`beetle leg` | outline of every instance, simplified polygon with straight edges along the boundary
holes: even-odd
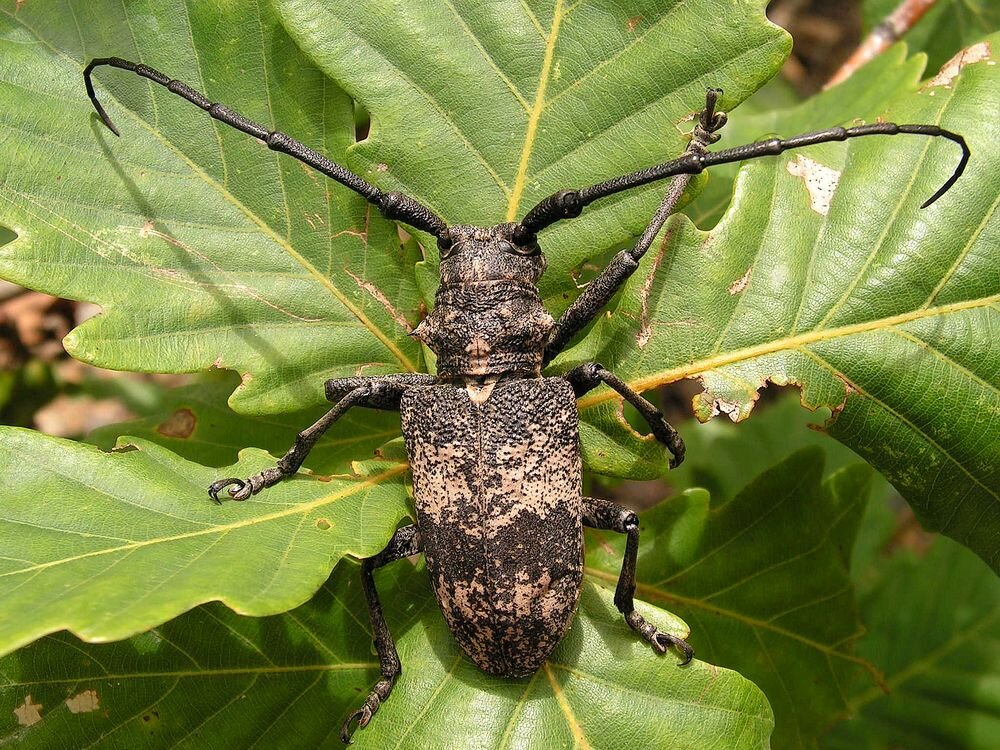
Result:
[[[430,385],[437,382],[433,376],[414,374],[399,374],[386,376],[346,378],[330,380],[326,385],[327,397],[337,402],[330,410],[312,425],[298,434],[294,444],[277,463],[276,467],[270,467],[246,479],[232,478],[220,479],[209,486],[208,491],[211,498],[218,503],[218,493],[227,486],[234,486],[228,492],[233,499],[242,501],[268,487],[297,472],[317,441],[348,409],[357,406],[387,410],[398,410],[402,394],[407,388],[420,385]]]
[[[373,557],[362,560],[362,585],[368,605],[375,647],[379,657],[382,679],[377,682],[360,709],[353,712],[344,722],[341,728],[340,739],[348,745],[353,731],[351,725],[356,722],[358,728],[364,728],[389,695],[402,669],[396,648],[384,618],[373,575],[374,570],[387,564],[420,552],[420,538],[416,525],[412,524],[396,531],[386,548]]]
[[[327,380],[325,384],[325,393],[328,401],[336,403],[352,391],[360,387],[375,384],[376,386],[364,407],[394,411],[398,410],[402,392],[408,387],[434,385],[438,383],[438,378],[432,375],[413,373],[380,376],[335,378]]]
[[[642,617],[634,608],[635,577],[639,535],[639,522],[636,513],[607,500],[585,497],[583,501],[584,524],[592,528],[616,531],[627,535],[626,549],[615,594],[615,605],[624,616],[628,625],[650,643],[654,650],[662,655],[669,647],[673,647],[683,654],[682,666],[690,662],[694,652],[690,645],[679,637],[659,631]]]
[[[673,456],[669,463],[670,468],[675,468],[683,461],[685,453],[684,443],[674,427],[667,422],[661,412],[651,403],[629,387],[625,382],[599,364],[591,362],[583,364],[562,376],[570,382],[578,398],[604,382],[637,409],[649,426],[655,438],[669,449]]]

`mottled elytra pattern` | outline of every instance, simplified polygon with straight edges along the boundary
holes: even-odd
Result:
[[[500,381],[484,404],[474,403],[464,387],[450,385],[410,388],[401,402],[403,432],[411,463],[418,522],[429,572],[443,613],[459,644],[481,669],[502,676],[522,676],[538,669],[569,627],[577,605],[583,570],[583,543],[578,426],[574,391],[563,378]]]

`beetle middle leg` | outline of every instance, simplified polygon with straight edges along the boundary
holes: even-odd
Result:
[[[402,669],[397,651],[383,614],[373,575],[374,570],[387,564],[418,553],[421,549],[419,532],[415,523],[397,530],[387,546],[377,555],[363,560],[361,568],[362,585],[369,610],[374,642],[379,659],[382,678],[375,685],[362,706],[348,717],[341,727],[340,738],[345,744],[349,744],[352,732],[351,723],[357,722],[357,728],[364,728],[371,721],[372,717],[389,695]]]
[[[326,383],[327,400],[336,401],[335,406],[312,425],[299,433],[293,445],[275,465],[246,479],[232,478],[221,479],[211,484],[208,491],[211,498],[218,503],[218,493],[227,486],[235,486],[228,492],[234,500],[243,500],[297,472],[308,454],[322,435],[349,409],[356,406],[386,410],[398,411],[403,392],[410,387],[437,383],[435,376],[415,374],[399,374],[383,376],[332,379]]]
[[[614,599],[616,606],[624,616],[628,625],[650,643],[657,652],[663,654],[671,646],[683,654],[682,666],[690,662],[694,652],[690,645],[681,638],[657,630],[655,626],[647,622],[634,608],[634,595],[636,584],[636,568],[639,534],[639,520],[634,512],[607,500],[585,497],[583,501],[583,515],[584,525],[597,529],[616,531],[627,535],[626,549]]]
[[[663,415],[654,405],[631,388],[622,380],[598,363],[591,362],[578,366],[563,376],[572,386],[578,398],[602,383],[606,384],[622,396],[637,409],[649,426],[655,438],[667,447],[673,456],[669,464],[671,468],[676,468],[684,459],[685,447],[682,439],[674,427],[666,421]]]

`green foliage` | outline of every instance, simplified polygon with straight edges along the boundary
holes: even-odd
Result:
[[[254,416],[234,413],[225,402],[239,381],[234,377],[223,377],[168,391],[160,398],[154,413],[131,422],[103,427],[91,432],[87,440],[105,450],[112,450],[121,434],[149,440],[169,448],[178,455],[206,466],[226,466],[236,461],[238,452],[246,446],[246,435],[253,435],[253,445],[280,456],[288,447],[290,437],[326,412],[323,407],[275,415]],[[322,436],[310,453],[307,465],[314,471],[324,474],[349,473],[354,463],[372,456],[386,442],[398,437],[400,433],[399,416],[393,413],[357,410],[351,410]]]
[[[0,642],[5,652],[64,627],[89,640],[107,641],[145,630],[206,601],[220,600],[242,614],[263,615],[284,611],[306,601],[328,575],[333,563],[344,555],[369,556],[379,552],[406,508],[402,480],[406,463],[373,463],[357,467],[362,474],[318,481],[301,478],[286,482],[259,502],[218,507],[208,501],[204,489],[221,474],[246,476],[274,461],[260,449],[246,449],[239,464],[220,470],[191,463],[155,444],[136,439],[111,454],[77,443],[49,438],[31,431],[3,428],[0,456],[6,468],[0,563],[4,584],[0,597],[4,611],[19,613],[0,622]]]
[[[639,592],[643,599],[671,607],[692,624],[692,646],[711,661],[731,665],[760,685],[767,692],[776,717],[775,747],[803,747],[845,709],[842,686],[858,672],[876,669],[851,653],[851,643],[861,632],[848,573],[848,554],[869,494],[871,469],[858,464],[836,473],[823,482],[823,453],[818,447],[799,452],[754,479],[729,502],[710,510],[710,498],[704,490],[690,490],[644,515],[646,540],[638,565]],[[605,536],[588,550],[588,564],[600,578],[614,581],[624,545]],[[809,521],[817,516],[826,520],[823,526]]]
[[[920,58],[904,61],[899,49],[853,88],[850,82],[789,113],[788,124],[780,114],[751,124],[753,135],[809,129],[878,102],[871,115],[896,121],[940,123],[966,133],[975,157],[962,183],[972,191],[965,197],[918,210],[955,165],[956,149],[906,138],[868,139],[804,150],[802,154],[750,164],[739,174],[731,207],[716,228],[705,233],[678,219],[670,243],[630,280],[615,311],[598,322],[590,335],[556,364],[597,359],[645,389],[691,376],[706,386],[694,405],[700,419],[723,413],[738,421],[748,416],[764,383],[797,384],[809,408],[826,407],[838,414],[829,431],[880,470],[902,492],[926,527],[946,534],[977,551],[995,570],[1000,563],[1000,495],[1000,439],[980,440],[980,435],[996,436],[1000,422],[997,339],[989,333],[996,324],[1000,279],[994,257],[997,242],[998,156],[993,144],[1000,138],[1000,122],[986,112],[1000,111],[996,66],[985,60],[968,66],[953,80],[920,84]],[[593,468],[647,476],[633,433],[622,423],[609,393],[601,392],[581,399],[586,435],[602,432],[601,455],[586,453]],[[830,206],[813,209],[803,177],[818,183],[838,174]]]
[[[254,742],[271,747],[341,747],[335,729],[378,675],[377,660],[370,650],[370,634],[355,614],[365,610],[357,566],[344,563],[308,604],[283,615],[260,619],[242,618],[217,605],[206,605],[143,635],[107,647],[82,644],[66,634],[50,635],[0,662],[0,709],[4,730],[0,737],[26,748],[128,747],[245,747]],[[616,616],[610,594],[591,584],[585,586],[578,622],[542,670],[529,679],[504,680],[484,675],[462,656],[442,620],[425,574],[404,563],[387,569],[378,578],[384,601],[400,603],[386,611],[407,675],[371,725],[353,738],[358,748],[545,748],[573,746],[575,736],[595,748],[615,748],[618,736],[627,735],[640,747],[703,748],[707,742],[737,748],[765,748],[773,720],[765,698],[752,684],[735,673],[698,662],[683,670],[672,667],[673,656],[656,658]],[[29,728],[9,728],[16,708],[35,705],[45,718]],[[683,624],[657,608],[641,604],[642,613],[683,635]],[[67,702],[82,694],[94,708],[75,714]]]
[[[926,554],[903,550],[890,559],[875,560],[865,573],[873,580],[861,594],[860,609],[869,631],[858,643],[858,654],[876,661],[884,671],[888,694],[874,685],[856,682],[847,693],[853,719],[838,726],[821,745],[830,750],[887,750],[898,747],[925,750],[947,747],[988,750],[995,747],[1000,736],[1000,582],[981,560],[951,541],[940,537]]]
[[[100,70],[97,93],[123,132],[117,140],[94,117],[79,75],[87,58],[114,54],[161,68],[258,121],[279,127],[380,185],[410,192],[454,223],[514,220],[555,189],[586,184],[676,156],[707,85],[722,86],[730,110],[773,76],[790,41],[762,17],[763,2],[489,3],[328,4],[291,0],[256,5],[106,0],[70,5],[0,3],[0,225],[0,275],[32,288],[100,304],[104,312],[66,337],[73,356],[104,367],[165,373],[228,367],[242,376],[227,410],[222,403],[236,381],[205,382],[165,395],[154,414],[91,436],[104,450],[8,428],[0,429],[0,612],[0,741],[38,747],[287,744],[336,746],[335,729],[377,675],[354,566],[340,558],[373,555],[409,513],[394,415],[351,414],[315,449],[304,473],[245,504],[210,505],[204,489],[215,478],[258,471],[318,412],[326,377],[431,369],[434,359],[407,335],[433,297],[436,260],[354,195],[207,117],[159,87],[120,71]],[[823,730],[850,711],[856,718],[828,738],[833,748],[866,736],[873,747],[947,739],[986,749],[997,722],[996,581],[976,559],[942,539],[925,559],[888,555],[885,540],[865,529],[851,554],[873,476],[838,448],[825,475],[820,448],[788,455],[798,421],[784,405],[746,425],[694,427],[688,468],[667,477],[680,494],[643,517],[640,595],[687,618],[701,662],[678,671],[630,634],[609,598],[621,559],[621,539],[592,536],[581,615],[547,667],[526,681],[496,681],[459,656],[420,572],[402,563],[378,575],[406,672],[376,721],[356,738],[361,747],[767,747],[774,709],[775,747],[815,747]],[[1000,533],[997,315],[998,73],[992,59],[969,63],[958,77],[921,84],[923,61],[897,47],[853,79],[791,111],[732,116],[724,145],[865,118],[937,123],[967,135],[974,160],[954,191],[924,212],[916,208],[953,169],[954,145],[905,136],[810,148],[802,154],[839,174],[829,208],[812,207],[796,154],[718,172],[691,214],[718,224],[708,233],[677,217],[612,308],[552,370],[597,358],[641,390],[693,376],[705,385],[695,413],[745,418],[766,382],[799,385],[805,405],[833,413],[829,431],[887,475],[926,524],[962,542],[996,568]],[[600,203],[541,237],[550,264],[541,291],[555,313],[577,294],[577,277],[641,231],[664,186]],[[666,466],[661,448],[629,427],[611,393],[602,388],[581,401],[584,460],[597,471],[634,478],[657,477]],[[943,728],[921,704],[937,687],[931,705],[963,700],[971,707]],[[673,614],[641,604],[660,627],[687,632]],[[885,530],[882,481],[866,517]],[[362,109],[371,115],[371,134],[355,144],[355,120]],[[935,617],[926,602],[940,600],[951,616]]]

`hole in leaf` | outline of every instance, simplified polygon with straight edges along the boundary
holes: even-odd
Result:
[[[5,245],[15,240],[18,236],[16,232],[7,227],[0,225],[0,246]]]
[[[585,288],[607,265],[614,256],[623,247],[615,246],[587,259],[570,269],[570,276],[576,288],[581,289]]]
[[[370,129],[371,121],[369,112],[359,101],[354,101],[354,114],[355,134],[356,142],[361,142],[367,139]]]
[[[186,439],[190,437],[194,430],[197,423],[197,417],[190,409],[182,408],[177,410],[157,427],[157,431],[164,436],[181,439]]]

